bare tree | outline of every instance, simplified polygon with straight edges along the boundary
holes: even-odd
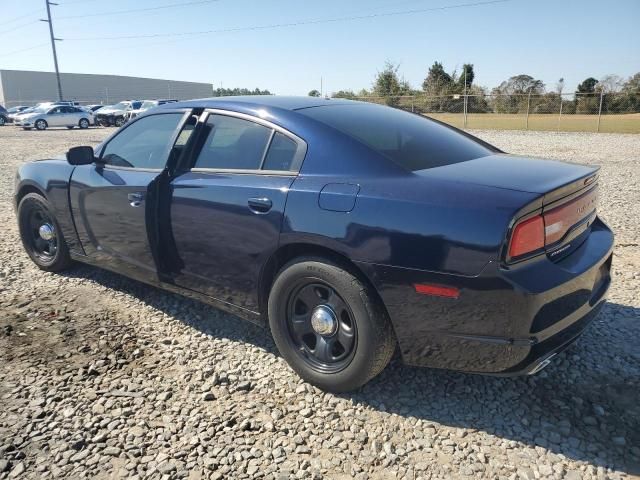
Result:
[[[598,89],[604,91],[604,93],[614,93],[618,92],[622,90],[624,84],[624,80],[620,76],[613,74],[609,74],[601,78],[598,84]]]

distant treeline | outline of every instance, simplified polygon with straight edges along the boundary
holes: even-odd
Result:
[[[475,73],[473,64],[464,64],[460,71],[447,72],[442,63],[436,62],[430,67],[420,89],[414,89],[398,72],[400,66],[387,61],[384,68],[376,74],[371,88],[355,92],[351,90],[341,90],[331,95],[336,98],[384,97],[387,104],[398,106],[401,96],[419,96],[424,102],[428,101],[428,111],[460,112],[460,96],[467,93],[467,112],[521,113],[529,110],[533,113],[557,113],[561,107],[564,113],[597,113],[602,95],[602,111],[610,113],[623,113],[640,112],[640,71],[626,80],[616,75],[607,75],[599,80],[592,77],[586,79],[578,85],[574,92],[566,91],[564,78],[559,79],[550,91],[541,80],[526,74],[515,75],[504,81],[498,86],[490,90],[474,83]],[[311,90],[309,96],[320,96],[320,91]]]

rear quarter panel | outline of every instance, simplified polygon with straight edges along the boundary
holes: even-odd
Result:
[[[300,175],[289,192],[281,239],[282,243],[302,242],[319,244],[333,249],[355,261],[465,276],[477,276],[489,262],[497,260],[510,220],[523,205],[535,200],[540,194],[528,193],[421,178],[416,175],[404,173],[383,178],[371,177],[347,177]],[[347,212],[339,212],[322,209],[319,204],[319,192],[328,183],[343,183],[356,184],[360,187],[353,210]]]

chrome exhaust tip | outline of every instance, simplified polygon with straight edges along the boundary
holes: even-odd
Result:
[[[557,353],[553,353],[547,357],[538,364],[534,369],[529,372],[529,375],[534,375],[539,372],[550,364],[552,359],[557,355]]]

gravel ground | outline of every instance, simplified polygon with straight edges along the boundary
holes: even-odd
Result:
[[[640,136],[627,135],[480,131],[475,133],[507,151],[602,165],[601,214],[617,233],[613,284],[608,305],[583,337],[538,376],[504,379],[405,367],[396,358],[382,374],[355,394],[329,395],[301,382],[282,360],[267,332],[214,309],[95,268],[79,266],[62,275],[42,273],[31,263],[20,244],[11,203],[15,168],[23,161],[62,152],[72,145],[97,143],[112,130],[26,132],[6,126],[0,132],[0,240],[0,478],[302,478],[415,479],[478,477],[520,479],[622,478],[640,474],[640,288],[640,250],[637,237],[640,225]]]

